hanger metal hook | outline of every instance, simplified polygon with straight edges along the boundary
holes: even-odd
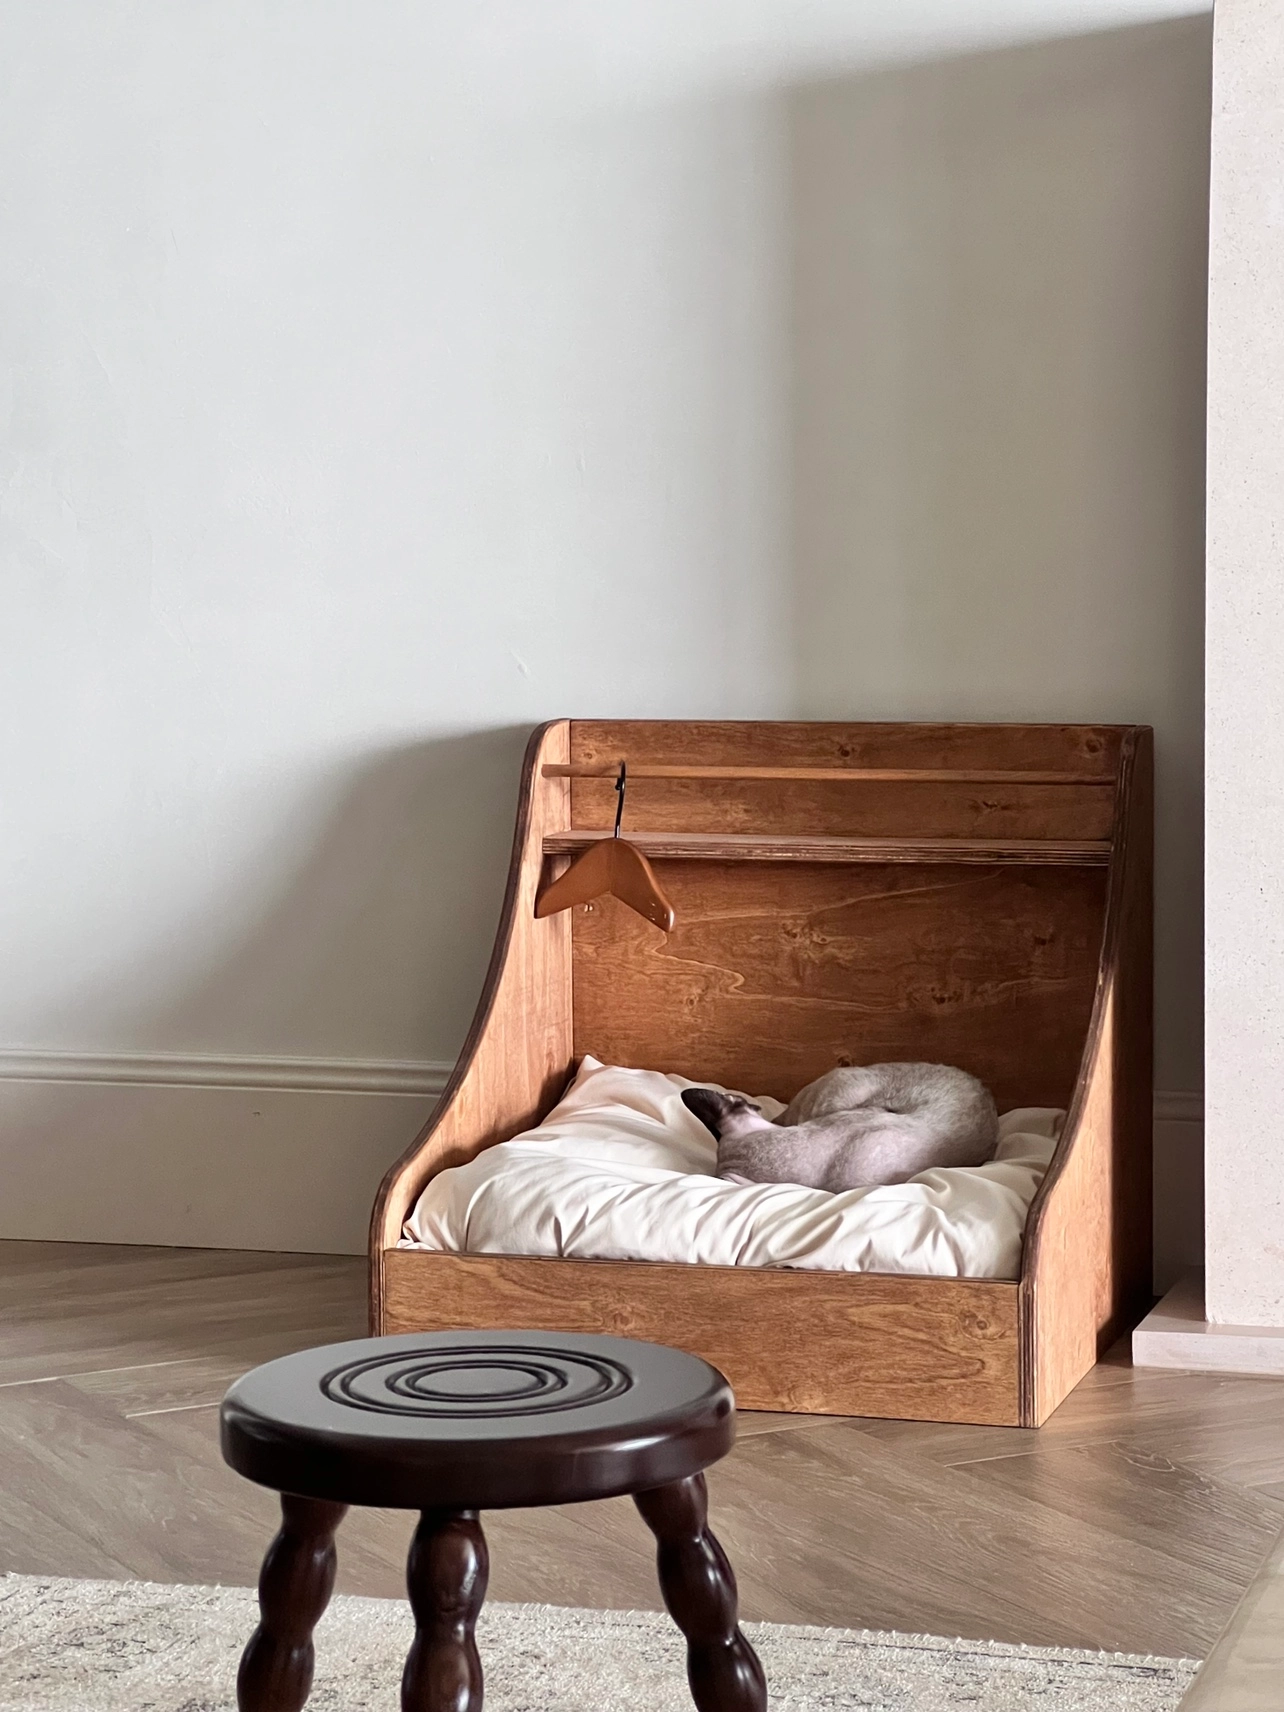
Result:
[[[618,777],[615,784],[617,796],[617,804],[613,834],[613,838],[619,838],[621,829],[622,817],[624,809],[627,784],[626,773],[626,763],[621,760]]]

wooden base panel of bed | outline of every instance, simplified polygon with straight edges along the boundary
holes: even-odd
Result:
[[[741,1407],[758,1410],[851,1415],[989,1425],[1023,1425],[1016,1283],[602,1261],[457,1255],[394,1248],[384,1254],[383,1332],[512,1328],[609,1334],[674,1344],[708,1360],[728,1377]]]
[[[682,1345],[723,1369],[746,1408],[1038,1427],[1150,1301],[1152,738],[1146,727],[558,721],[535,733],[524,764],[512,861],[495,949],[473,1026],[439,1108],[382,1185],[371,1223],[371,1327],[376,1331],[517,1327],[612,1332]],[[429,1254],[396,1246],[415,1202],[433,1176],[541,1122],[586,1052],[604,1061],[772,1092],[784,1100],[834,1065],[911,1059],[959,1065],[987,1083],[1001,1109],[1052,1105],[1068,1112],[1054,1157],[1028,1214],[1018,1283],[638,1263]],[[653,860],[678,919],[668,935],[611,897],[538,918],[535,901],[578,850],[613,830],[620,762],[629,767],[625,829]]]

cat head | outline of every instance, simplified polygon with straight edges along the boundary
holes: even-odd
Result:
[[[682,1091],[681,1097],[684,1104],[704,1125],[716,1139],[721,1139],[722,1127],[728,1118],[740,1112],[759,1114],[761,1109],[742,1096],[730,1095],[708,1088],[689,1088]]]

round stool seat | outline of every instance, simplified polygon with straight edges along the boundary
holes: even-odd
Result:
[[[735,1435],[734,1397],[724,1378],[703,1360],[672,1348],[620,1338],[559,1333],[466,1331],[369,1338],[315,1348],[261,1365],[232,1386],[221,1407],[223,1457],[243,1476],[279,1491],[337,1503],[385,1507],[486,1509],[557,1504],[638,1492],[692,1477],[728,1453]]]

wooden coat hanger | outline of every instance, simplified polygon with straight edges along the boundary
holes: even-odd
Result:
[[[667,933],[672,930],[676,919],[674,909],[662,890],[649,861],[639,849],[620,836],[627,780],[626,764],[621,762],[615,787],[618,797],[613,836],[593,844],[567,871],[543,890],[536,901],[535,916],[542,918],[609,893]]]

